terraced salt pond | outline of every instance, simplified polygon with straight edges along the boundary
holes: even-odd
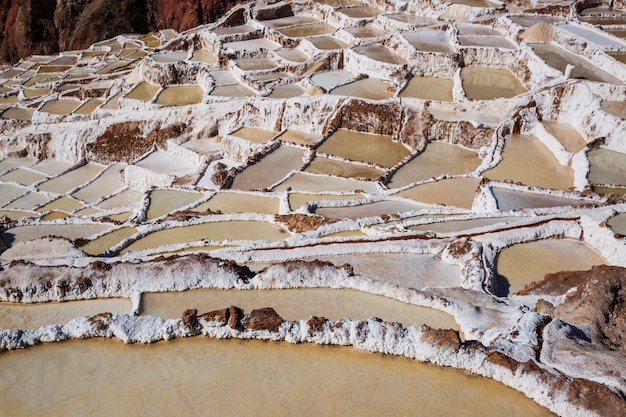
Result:
[[[482,174],[488,178],[502,181],[507,180],[518,181],[524,184],[557,189],[567,189],[573,186],[574,173],[571,168],[561,166],[551,152],[536,137],[512,134],[507,137],[502,155],[502,161],[494,168],[486,171]]]
[[[42,326],[55,324],[64,325],[74,318],[82,316],[90,316],[104,312],[110,312],[116,314],[130,314],[132,308],[130,300],[118,299],[96,299],[94,300],[70,301],[59,303],[55,302],[31,304],[5,303],[0,302],[0,330],[19,329],[37,330]]]
[[[426,324],[434,328],[452,328],[458,330],[458,326],[452,316],[437,310],[415,306],[380,296],[369,294],[354,290],[345,290],[316,288],[310,289],[260,290],[195,290],[167,293],[147,293],[142,295],[140,314],[167,318],[178,318],[182,313],[181,308],[196,308],[200,312],[216,310],[225,306],[235,305],[248,312],[254,309],[271,306],[286,320],[296,320],[313,316],[322,316],[333,321],[348,318],[355,320],[366,320],[373,316],[392,322],[400,322],[405,326],[419,326]]]
[[[393,166],[410,154],[410,150],[403,144],[398,142],[392,141],[390,136],[375,135],[345,130],[338,130],[329,136],[317,149],[320,152],[339,156],[356,161],[362,161],[389,167]]]
[[[257,416],[288,415],[292,413],[343,416],[350,414],[379,416],[383,414],[404,415],[420,410],[427,415],[445,415],[456,412],[461,403],[467,416],[502,415],[531,417],[552,415],[521,394],[494,381],[469,375],[459,371],[420,363],[408,359],[355,351],[347,348],[256,341],[214,340],[197,337],[147,345],[126,345],[114,340],[76,340],[49,344],[21,351],[13,351],[0,354],[1,389],[4,394],[0,409],[2,413],[34,416],[42,409],[48,414],[72,416],[108,416],[114,414],[138,415],[143,414],[175,415],[180,412],[182,392],[187,412],[203,414],[210,410],[220,415],[239,415],[247,413],[253,407]],[[222,400],[232,396],[233,385],[243,397],[235,401]]]
[[[488,100],[498,98],[509,98],[527,92],[526,88],[513,73],[507,70],[494,68],[469,66],[461,68],[461,76],[463,83],[463,88],[468,98],[472,100]]]
[[[481,162],[477,155],[474,151],[459,146],[436,142],[431,142],[426,147],[423,152],[409,162],[400,167],[393,175],[388,185],[391,188],[399,188],[415,182],[422,181],[445,174],[453,175],[466,174],[473,172]]]
[[[496,267],[497,273],[496,294],[502,296],[515,293],[531,282],[543,280],[545,274],[566,271],[588,270],[594,265],[599,265],[607,262],[597,252],[583,242],[569,239],[549,239],[515,245],[501,251],[497,258]]]
[[[179,244],[207,240],[215,241],[234,240],[260,240],[275,241],[282,240],[288,237],[289,233],[280,227],[272,224],[259,221],[242,221],[235,220],[231,221],[214,222],[187,226],[175,227],[154,232],[137,240],[122,250],[122,254],[134,251],[138,251],[151,249],[155,249],[161,246]]]

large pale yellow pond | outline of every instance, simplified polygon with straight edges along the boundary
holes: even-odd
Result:
[[[548,416],[552,414],[521,394],[494,381],[400,357],[356,351],[350,348],[255,341],[205,339],[200,337],[160,342],[153,345],[127,345],[115,340],[88,339],[54,343],[0,354],[0,414],[10,416],[149,416],[240,416],[244,415],[267,416],[321,415],[326,416],[451,416],[463,411],[463,416]]]

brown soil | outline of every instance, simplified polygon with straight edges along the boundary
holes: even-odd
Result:
[[[312,230],[316,230],[323,225],[335,223],[337,220],[332,220],[320,215],[308,215],[300,213],[291,213],[293,214],[275,215],[275,220],[285,225],[291,232],[300,233]]]
[[[243,325],[245,329],[258,330],[267,330],[273,332],[278,332],[280,325],[285,321],[272,307],[263,308],[252,310],[250,314],[244,318]]]
[[[167,139],[173,138],[177,137],[183,133],[188,126],[183,123],[176,123],[163,128],[159,122],[148,134],[143,134],[140,122],[132,121],[133,122],[117,123],[109,126],[104,133],[93,142],[87,145],[87,151],[90,155],[89,159],[95,162],[105,163],[120,162],[130,163],[150,150],[155,143],[159,146],[164,146]]]

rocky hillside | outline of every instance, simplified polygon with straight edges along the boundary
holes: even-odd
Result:
[[[201,24],[211,22],[228,10],[238,0],[60,0],[55,2],[46,0],[0,0],[0,27],[5,28],[0,34],[0,62],[15,62],[24,57],[34,54],[52,54],[61,50],[80,49],[87,47],[95,42],[123,33],[144,33],[165,28],[171,28],[181,32]]]

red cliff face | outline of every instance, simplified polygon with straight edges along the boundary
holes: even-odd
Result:
[[[167,28],[183,31],[205,23],[213,22],[235,4],[237,0],[62,0],[55,1],[45,0],[0,0],[0,26],[4,29],[0,34],[0,62],[15,62],[24,57],[34,54],[52,54],[61,50],[82,49],[96,42],[123,33],[147,33],[151,31]]]

